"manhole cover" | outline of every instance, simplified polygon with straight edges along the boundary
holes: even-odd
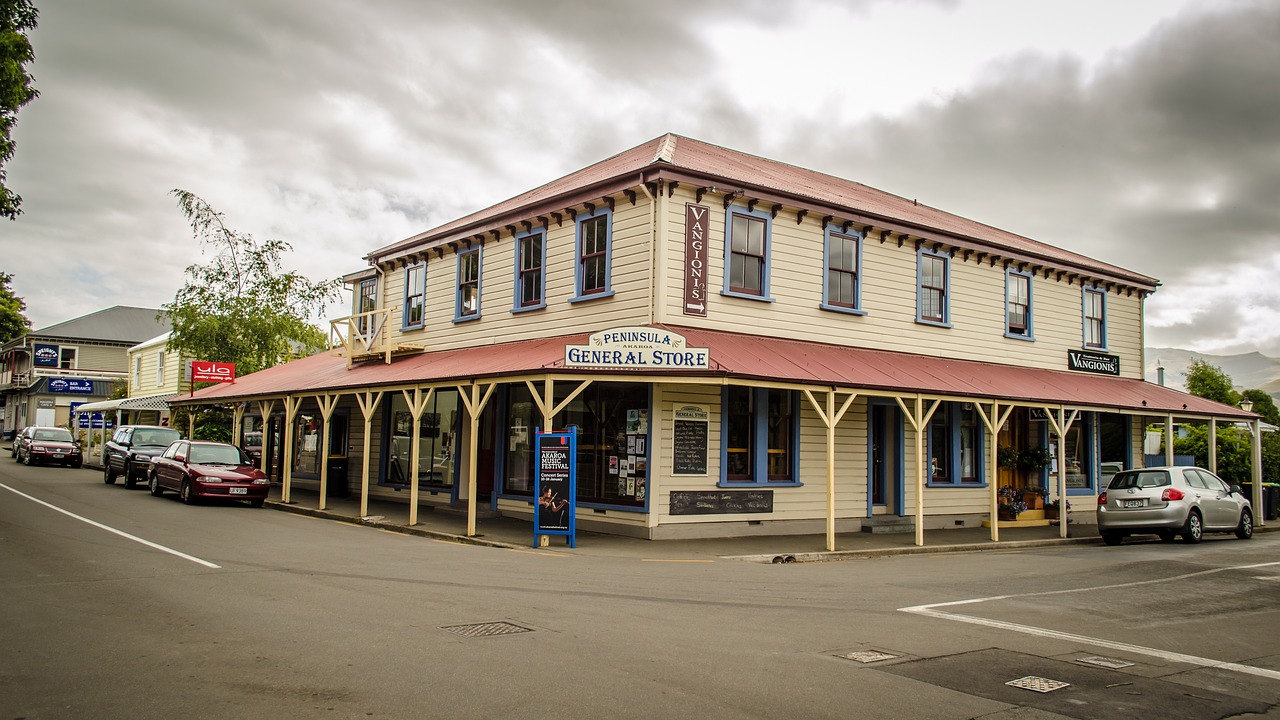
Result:
[[[1133,663],[1122,660],[1098,656],[1089,656],[1091,657],[1078,658],[1076,662],[1088,664],[1113,669],[1119,669],[1133,666]]]
[[[1046,693],[1054,691],[1070,685],[1069,683],[1058,681],[1036,676],[1028,676],[1007,682],[1006,685],[1018,688],[1029,690],[1040,693]]]
[[[898,658],[898,655],[891,654],[878,651],[869,650],[867,651],[859,651],[838,655],[838,657],[853,660],[862,663],[869,663]]]
[[[440,626],[444,630],[467,638],[484,637],[532,632],[531,629],[506,622],[489,622],[450,626]]]

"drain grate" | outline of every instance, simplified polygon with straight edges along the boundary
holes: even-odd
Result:
[[[862,663],[870,663],[897,658],[901,656],[883,652],[871,650],[859,651],[838,655],[837,657],[853,660]]]
[[[1040,693],[1048,693],[1069,686],[1069,683],[1058,681],[1036,676],[1027,676],[1019,679],[1006,682],[1006,685],[1018,688],[1029,690]]]
[[[449,626],[440,626],[444,630],[465,637],[471,638],[496,636],[532,632],[532,629],[506,622],[488,622]]]
[[[1078,658],[1075,662],[1083,663],[1111,669],[1119,669],[1133,666],[1134,663],[1122,660],[1098,656],[1089,656],[1091,657]]]

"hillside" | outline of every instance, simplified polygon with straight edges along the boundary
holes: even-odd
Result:
[[[1202,360],[1220,368],[1231,378],[1236,389],[1258,388],[1264,390],[1280,401],[1280,358],[1269,357],[1256,352],[1236,355],[1214,355],[1174,348],[1145,348],[1145,378],[1151,382],[1157,382],[1158,374],[1157,368],[1162,365],[1165,369],[1165,385],[1185,389],[1185,371],[1194,360]]]

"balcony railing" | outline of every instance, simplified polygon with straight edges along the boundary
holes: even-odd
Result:
[[[391,311],[388,307],[331,320],[330,346],[347,358],[348,367],[358,360],[368,359],[381,355],[386,363],[390,363],[393,354],[408,352],[420,352],[424,350],[423,346],[415,344],[393,343],[390,338],[389,323]]]

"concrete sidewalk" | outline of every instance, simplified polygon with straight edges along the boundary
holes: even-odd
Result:
[[[826,535],[759,536],[705,539],[650,540],[582,531],[577,532],[576,548],[569,548],[564,537],[550,536],[550,546],[536,548],[537,552],[664,561],[710,561],[731,559],[758,562],[811,562],[920,553],[998,551],[1052,545],[1101,543],[1094,525],[1071,526],[1072,538],[1060,539],[1058,526],[1027,528],[1000,528],[1000,542],[991,542],[989,527],[925,530],[925,546],[916,546],[914,532],[892,534],[838,533],[835,552],[826,551]],[[280,502],[280,488],[274,485],[267,506],[283,511],[370,526],[396,532],[454,542],[531,551],[535,549],[531,521],[506,517],[479,517],[476,526],[477,536],[466,537],[467,517],[464,511],[420,506],[417,526],[408,526],[408,504],[370,499],[368,518],[359,518],[359,497],[328,497],[325,511],[318,510],[318,492],[293,488],[291,504]]]

